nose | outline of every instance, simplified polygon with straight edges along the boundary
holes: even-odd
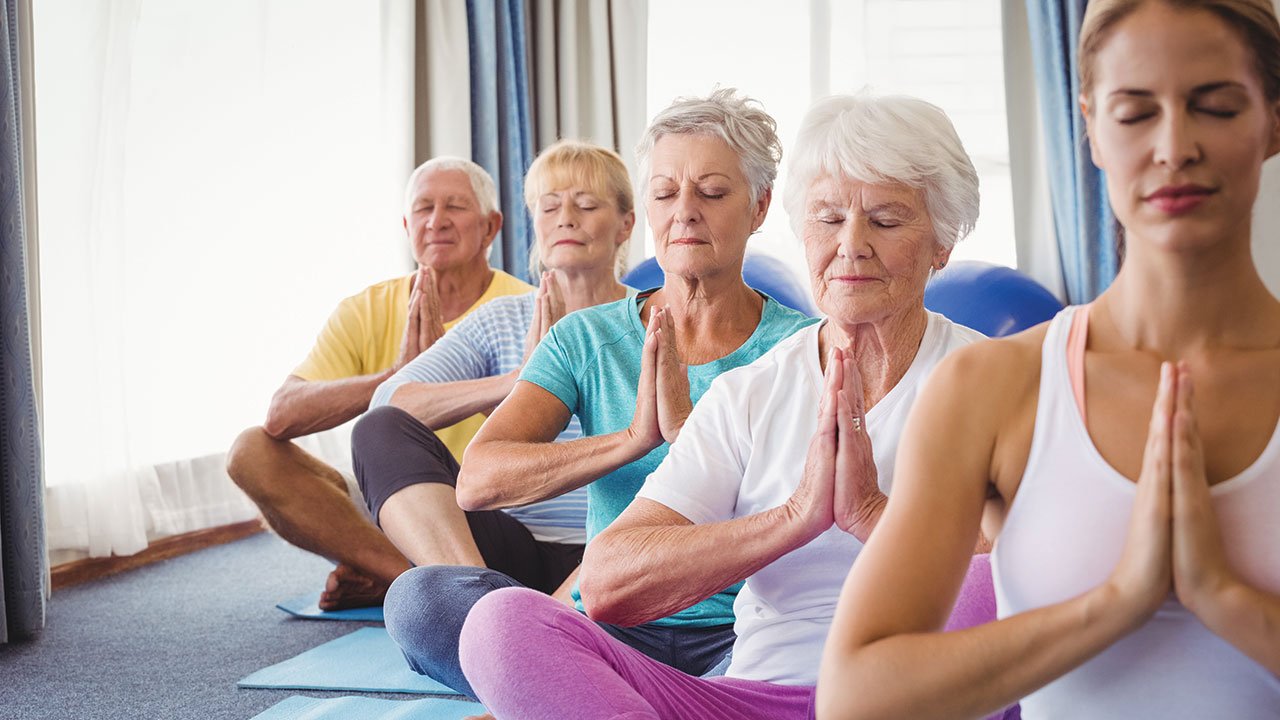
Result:
[[[699,222],[701,218],[701,209],[696,197],[695,191],[691,188],[682,188],[674,205],[674,221],[686,225],[691,225]]]
[[[837,255],[845,260],[866,259],[874,256],[874,250],[869,241],[871,234],[867,225],[868,221],[864,218],[853,216],[846,220],[837,234]]]
[[[435,229],[447,226],[449,217],[445,207],[442,205],[436,205],[429,214],[427,218],[427,227],[430,229]]]
[[[557,228],[573,228],[577,226],[575,209],[570,202],[561,205],[556,218]]]
[[[1202,153],[1195,131],[1194,123],[1186,111],[1162,114],[1154,151],[1154,161],[1158,164],[1174,170],[1180,169],[1201,159]]]

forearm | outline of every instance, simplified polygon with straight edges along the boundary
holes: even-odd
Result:
[[[1280,597],[1262,591],[1242,582],[1236,582],[1216,593],[1210,602],[1198,603],[1191,609],[1210,631],[1222,638],[1275,675],[1280,677]]]
[[[457,483],[457,496],[460,507],[469,511],[487,510],[521,506],[558,496],[583,486],[643,456],[653,449],[638,442],[627,429],[618,432],[564,442],[527,442],[504,440],[475,440],[468,446]]]
[[[432,430],[447,427],[478,413],[488,414],[507,397],[514,385],[516,378],[512,373],[477,379],[443,383],[405,383],[394,391],[388,404],[406,411]]]
[[[1109,590],[1103,586],[1070,600],[957,632],[899,633],[859,645],[847,639],[838,619],[824,653],[816,697],[817,720],[848,720],[868,718],[982,718],[1011,704],[1075,668],[1136,628],[1138,622],[1118,610]]]
[[[365,411],[376,387],[391,374],[387,372],[328,381],[306,381],[299,378],[286,382],[273,396],[264,427],[269,435],[280,440],[287,440],[336,427]]]
[[[697,525],[671,525],[605,530],[589,544],[584,558],[581,585],[584,607],[591,619],[629,627],[667,616],[691,606],[744,579],[813,539],[785,506],[753,515],[722,522]]]

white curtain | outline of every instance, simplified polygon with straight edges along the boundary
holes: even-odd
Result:
[[[530,49],[533,86],[531,107],[535,115],[537,148],[541,149],[562,138],[586,140],[617,150],[630,171],[637,193],[637,221],[629,251],[629,266],[644,259],[645,216],[639,204],[640,181],[634,151],[647,125],[648,0],[534,0],[527,14],[532,22]]]
[[[403,183],[413,163],[413,0],[353,4],[335,0],[35,0],[35,33],[42,313],[49,542],[55,561],[75,552],[97,556],[138,552],[150,538],[252,518],[256,511],[225,476],[223,454],[239,429],[262,422],[271,393],[305,355],[328,314],[342,297],[411,268],[401,223]],[[346,460],[342,430],[307,441],[330,461]]]
[[[1018,269],[1032,277],[1065,302],[1066,297],[1058,244],[1054,229],[1043,131],[1036,91],[1034,67],[1025,0],[1002,0],[1003,50],[1011,184]]]

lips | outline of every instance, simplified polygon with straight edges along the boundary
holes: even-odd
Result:
[[[1164,186],[1143,198],[1145,202],[1167,214],[1178,215],[1187,213],[1195,209],[1216,192],[1213,188],[1191,184]]]

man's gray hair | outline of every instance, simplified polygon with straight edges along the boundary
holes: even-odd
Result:
[[[484,168],[470,160],[452,156],[440,156],[424,162],[415,169],[406,184],[404,202],[404,213],[407,218],[411,213],[415,186],[420,177],[427,172],[438,170],[458,170],[466,173],[468,177],[481,213],[486,216],[498,210],[498,195],[494,181]]]
[[[865,90],[855,95],[837,95],[820,100],[806,113],[791,154],[783,203],[795,235],[800,238],[806,217],[805,198],[811,184],[822,176],[845,177],[867,183],[897,183],[922,190],[937,242],[949,250],[973,230],[979,215],[979,182],[977,174],[949,118],[941,108],[916,98],[898,95],[876,96]]]
[[[647,184],[649,176],[649,158],[654,146],[661,137],[670,134],[697,134],[712,135],[723,139],[740,158],[741,168],[750,186],[750,196],[753,203],[765,192],[772,188],[782,154],[782,148],[776,132],[776,122],[755,100],[741,95],[734,88],[717,88],[707,97],[680,97],[657,115],[647,129],[636,149],[642,181]]]

